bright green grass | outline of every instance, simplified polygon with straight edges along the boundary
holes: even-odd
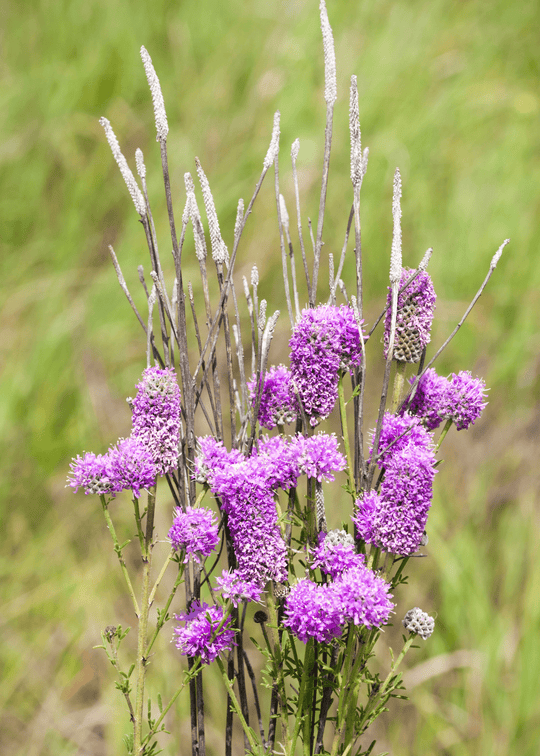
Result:
[[[184,207],[183,175],[198,154],[212,185],[225,239],[230,242],[238,197],[250,198],[268,144],[274,110],[282,111],[281,183],[293,216],[288,149],[299,136],[305,232],[308,215],[316,219],[324,127],[321,43],[316,2],[147,2],[10,2],[3,3],[0,176],[1,259],[0,406],[1,508],[5,542],[0,559],[3,608],[0,752],[10,754],[122,753],[118,742],[128,725],[108,667],[93,647],[106,624],[131,621],[97,502],[63,489],[68,459],[85,448],[101,451],[129,429],[128,397],[144,365],[144,340],[119,288],[106,250],[113,243],[130,288],[142,308],[136,266],[147,262],[142,232],[97,120],[108,117],[132,166],[135,147],[144,149],[163,260],[168,261],[168,238],[150,98],[138,52],[141,43],[149,49],[162,83],[170,123],[169,154],[178,217]],[[348,161],[348,79],[358,75],[363,143],[370,146],[370,161],[362,192],[363,245],[369,320],[384,299],[391,234],[391,186],[396,164],[403,172],[403,231],[405,264],[415,265],[429,245],[435,249],[430,269],[440,298],[433,342],[437,346],[461,315],[487,271],[491,257],[505,236],[512,239],[485,295],[440,364],[441,372],[469,368],[487,377],[492,401],[474,432],[449,437],[430,524],[430,558],[414,565],[413,580],[399,596],[400,608],[419,605],[438,614],[438,633],[407,661],[411,665],[462,649],[477,653],[478,664],[433,676],[411,691],[411,704],[397,703],[378,729],[379,745],[395,754],[536,755],[540,739],[539,654],[538,480],[533,473],[538,435],[538,244],[540,163],[537,31],[540,13],[534,1],[328,2],[336,40],[339,88],[324,240],[328,251],[340,251],[351,197]],[[236,269],[247,276],[254,262],[261,269],[261,293],[282,310],[273,186],[267,182],[248,224]],[[119,501],[118,513],[129,535],[129,501]],[[221,732],[209,730],[209,749],[221,754]],[[192,252],[187,246],[185,276],[197,281]],[[287,358],[285,318],[277,360]],[[165,502],[160,533],[167,531],[170,506]],[[186,709],[179,711],[171,726],[179,728]],[[174,690],[170,675],[158,687]],[[343,276],[352,289],[351,264]],[[388,638],[397,648],[400,628]],[[164,739],[167,755],[178,752]]]

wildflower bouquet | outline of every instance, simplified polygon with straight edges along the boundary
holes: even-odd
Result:
[[[356,77],[351,77],[350,114],[352,205],[337,271],[332,253],[326,256],[330,280],[324,295],[319,293],[324,215],[336,87],[334,45],[325,3],[320,6],[325,65],[326,136],[319,215],[309,254],[303,232],[297,171],[298,139],[291,151],[303,285],[299,280],[286,203],[279,189],[279,112],[260,176],[247,208],[239,200],[231,253],[223,239],[209,182],[197,158],[196,167],[208,223],[211,256],[216,278],[217,302],[211,302],[206,237],[191,175],[185,174],[186,198],[178,234],[172,199],[167,153],[168,124],[159,81],[147,50],[140,49],[153,100],[175,267],[175,281],[165,282],[146,182],[146,168],[141,150],[134,155],[140,184],[131,171],[108,120],[100,121],[139,215],[149,249],[151,287],[139,273],[147,296],[148,314],[143,318],[131,297],[112,246],[110,252],[122,288],[145,334],[147,366],[131,399],[132,431],[103,454],[86,453],[72,460],[69,485],[99,497],[132,604],[138,633],[135,659],[124,664],[126,629],[112,625],[103,632],[103,647],[118,675],[117,686],[125,699],[133,728],[126,738],[127,752],[137,756],[157,753],[167,714],[182,691],[190,697],[193,756],[205,754],[205,666],[216,665],[222,678],[225,727],[222,746],[226,756],[240,751],[232,736],[235,716],[243,729],[242,751],[260,754],[370,754],[376,745],[364,734],[392,697],[403,697],[399,665],[417,638],[428,639],[435,621],[417,607],[404,612],[396,607],[407,564],[427,545],[426,529],[441,442],[453,424],[459,431],[476,422],[486,404],[485,383],[464,370],[446,379],[431,367],[462,324],[485,287],[508,240],[501,245],[474,300],[448,339],[426,363],[436,296],[427,268],[431,249],[414,270],[402,267],[400,172],[396,169],[393,191],[393,231],[386,302],[378,319],[369,327],[363,320],[360,191],[368,163],[368,149],[362,150]],[[290,365],[272,365],[271,348],[279,311],[267,317],[267,302],[258,298],[258,269],[242,282],[249,320],[243,316],[234,270],[243,232],[263,181],[273,164],[285,296],[290,324]],[[156,638],[165,631],[187,663],[176,693],[168,700],[146,698],[146,677]],[[364,393],[369,371],[367,355],[380,321],[385,369],[379,406],[368,438],[364,437]],[[112,503],[122,490],[130,491],[142,568],[133,581],[124,554],[128,542],[115,532]],[[384,630],[397,616],[404,625],[403,647],[384,676],[372,670],[373,651]],[[166,561],[154,565],[158,537],[155,528],[158,483],[161,497],[174,502]],[[346,522],[336,523],[325,509],[325,490],[338,473],[345,476]],[[196,302],[190,282],[183,281],[182,255],[191,254],[191,244],[199,264],[203,302]],[[349,295],[341,277],[354,222],[355,294]],[[340,417],[340,436],[320,430],[332,414]],[[171,591],[162,596],[162,580],[167,571],[176,575]],[[262,664],[253,664],[253,652],[262,654]],[[251,352],[251,374],[248,378],[246,355]]]

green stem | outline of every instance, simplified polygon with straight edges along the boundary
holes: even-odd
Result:
[[[391,680],[406,654],[415,640],[416,636],[411,634],[407,640],[401,652],[392,665],[391,669],[386,678],[376,693],[366,705],[366,706],[359,722],[357,732],[361,734],[368,717],[382,700],[385,694]]]
[[[406,362],[402,361],[396,361],[396,371],[394,379],[393,394],[391,408],[392,412],[395,413],[400,404],[401,397],[403,393],[403,389],[405,384],[405,380]]]
[[[262,750],[262,746],[258,743],[254,736],[254,733],[247,723],[242,713],[241,707],[235,695],[232,683],[229,679],[221,659],[217,656],[216,660],[233,706],[242,726],[251,748],[254,754]]]
[[[355,491],[353,471],[352,458],[350,446],[346,410],[346,406],[344,390],[344,371],[340,371],[339,375],[338,386],[339,408],[341,420],[343,441],[346,454],[348,482],[350,491],[353,492]],[[353,501],[355,497],[353,494]]]
[[[140,544],[141,550],[141,554],[144,548],[144,534],[142,529],[141,518],[139,507],[139,502],[138,498],[134,497],[133,500],[134,507],[135,517],[137,528],[137,532]]]
[[[288,719],[288,710],[287,699],[283,669],[283,661],[278,628],[279,624],[277,610],[272,589],[268,592],[267,601],[267,606],[269,618],[267,625],[270,632],[270,638],[271,652],[274,660],[276,676],[275,681],[277,688],[281,714],[280,720],[281,724],[282,743],[286,754],[289,749],[289,743],[290,737]]]
[[[435,451],[435,452],[439,452],[438,451],[452,424],[452,419],[447,419],[446,423],[441,433],[436,446]]]
[[[344,715],[345,703],[345,699],[349,689],[351,669],[355,635],[355,626],[350,623],[349,628],[343,673],[341,688],[339,693],[336,717],[336,727],[332,745],[331,756],[336,756],[338,751],[340,742],[346,723],[346,718]]]
[[[311,688],[311,680],[314,657],[314,639],[310,638],[306,645],[302,675],[298,697],[295,726],[290,744],[290,750],[285,749],[289,756],[294,756],[298,736],[304,719],[307,720],[304,732],[304,753],[306,746],[309,750],[309,718],[303,710],[308,709],[311,703],[309,692]],[[303,703],[306,702],[306,707]]]
[[[147,659],[146,652],[149,608],[150,578],[152,555],[152,543],[156,492],[156,486],[148,490],[148,505],[147,510],[146,533],[142,551],[143,571],[141,601],[141,611],[139,619],[137,649],[137,676],[134,733],[134,755],[139,756],[142,752],[142,730],[145,676]]]
[[[158,635],[166,620],[167,614],[177,589],[181,582],[184,573],[185,565],[180,565],[178,575],[174,585],[169,596],[166,604],[161,614],[155,630],[149,643],[148,644],[146,653],[149,654]],[[166,568],[168,561],[165,566]]]
[[[112,537],[114,545],[114,550],[118,557],[119,561],[134,607],[135,613],[138,617],[140,613],[138,604],[131,581],[130,579],[122,552],[122,548],[120,547],[114,526],[108,510],[108,505],[104,495],[101,495],[100,497],[107,525]]]
[[[166,715],[186,685],[189,680],[197,674],[201,667],[200,658],[189,671],[189,676],[183,682],[174,694],[169,702],[162,712],[152,728],[144,739],[142,745],[145,746],[154,735],[155,735]]]

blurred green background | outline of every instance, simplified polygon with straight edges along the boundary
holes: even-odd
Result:
[[[292,215],[289,145],[300,137],[299,165],[305,232],[308,215],[316,221],[324,136],[323,63],[316,1],[122,0],[2,0],[0,127],[1,320],[0,325],[0,507],[3,533],[1,555],[0,752],[10,755],[122,754],[121,736],[129,725],[103,652],[93,650],[105,625],[132,622],[98,502],[63,488],[70,458],[83,450],[101,451],[130,429],[127,403],[145,363],[145,339],[119,287],[106,248],[113,243],[134,298],[143,307],[136,265],[149,269],[143,232],[97,119],[108,117],[133,168],[135,147],[143,148],[162,255],[170,272],[168,234],[151,102],[139,53],[141,43],[150,51],[162,85],[170,126],[168,146],[177,219],[184,206],[183,175],[199,156],[211,183],[225,239],[231,248],[237,199],[250,197],[268,147],[274,110],[281,110],[281,184]],[[437,615],[437,633],[405,661],[411,702],[396,702],[377,728],[378,748],[394,754],[537,755],[540,738],[540,570],[537,553],[540,513],[538,500],[539,346],[538,324],[540,183],[538,3],[472,0],[327,1],[336,42],[338,93],[324,238],[326,251],[340,251],[351,201],[348,130],[348,86],[351,73],[358,76],[363,144],[370,147],[370,162],[362,190],[362,231],[366,286],[366,319],[372,321],[385,296],[391,235],[392,175],[397,165],[402,171],[404,263],[415,266],[428,246],[435,247],[430,269],[439,297],[432,344],[439,345],[466,309],[503,238],[512,238],[485,294],[438,365],[440,373],[468,368],[486,378],[491,404],[472,431],[448,436],[429,526],[429,558],[411,565],[412,580],[397,598],[404,611],[415,604]],[[258,264],[270,311],[283,304],[272,178],[264,185],[239,250],[237,277]],[[185,730],[185,707],[170,719],[175,738],[162,740],[167,754],[188,752],[172,745]],[[272,359],[287,359],[287,329],[284,312]],[[115,510],[119,528],[130,534],[128,498]],[[197,279],[191,241],[185,251],[185,278]],[[222,753],[220,728],[208,735],[210,753]],[[164,497],[160,533],[165,535],[172,506]],[[352,256],[342,276],[352,290]],[[158,677],[157,684],[172,692],[175,682]]]

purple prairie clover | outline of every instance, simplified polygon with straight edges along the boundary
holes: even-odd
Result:
[[[76,490],[80,487],[84,488],[86,494],[99,494],[114,495],[125,489],[131,489],[134,496],[139,497],[141,489],[147,489],[155,484],[156,472],[151,455],[142,441],[131,438],[125,439],[120,439],[116,446],[110,448],[105,455],[96,455],[90,452],[81,457],[79,456],[72,461],[68,484]]]
[[[272,484],[276,469],[275,462],[264,456],[253,455],[214,471],[211,487],[212,492],[220,499],[223,512],[227,515],[227,521],[237,561],[238,574],[247,582],[257,582],[262,589],[269,580],[283,582],[287,577],[287,549],[278,524]]]
[[[259,410],[257,419],[262,426],[270,430],[277,426],[295,422],[298,414],[298,401],[291,382],[291,371],[284,365],[271,367],[265,374],[261,392]],[[257,399],[256,384],[256,378],[252,377],[247,384],[252,404],[255,408]]]
[[[446,409],[446,416],[454,422],[457,430],[466,429],[478,419],[487,404],[485,400],[487,395],[485,383],[482,379],[473,377],[469,371],[462,371],[457,374],[452,374]]]
[[[209,664],[216,659],[221,652],[230,650],[235,643],[235,630],[231,629],[232,617],[225,618],[222,606],[210,606],[205,603],[194,602],[189,612],[174,615],[176,620],[185,624],[174,629],[173,641],[182,654],[191,657],[200,656],[203,664]]]
[[[222,471],[231,465],[241,462],[245,458],[239,450],[234,450],[228,451],[222,441],[218,441],[210,436],[197,438],[197,445],[198,449],[195,459],[195,468],[194,479],[199,483],[207,484],[211,486],[214,476],[217,471]]]
[[[280,436],[265,437],[257,443],[258,458],[261,465],[265,464],[268,483],[272,490],[282,489],[287,490],[297,485],[297,480],[300,474],[295,443]]]
[[[114,483],[109,476],[110,471],[107,465],[108,461],[107,455],[97,455],[91,452],[87,452],[82,457],[79,455],[70,462],[70,471],[67,481],[67,485],[71,486],[76,492],[79,488],[83,488],[86,495],[94,494],[103,495],[115,494]]]
[[[245,600],[255,602],[259,601],[263,590],[258,582],[243,580],[241,575],[235,570],[231,571],[223,570],[222,576],[216,578],[216,583],[224,598],[230,600],[233,604],[236,607]]]
[[[414,415],[420,417],[428,430],[432,431],[439,427],[445,416],[447,404],[447,400],[450,384],[447,378],[439,376],[433,368],[429,368],[422,375],[417,385],[415,393],[409,407],[409,412]],[[415,378],[410,379],[411,384],[414,382]]]
[[[126,439],[120,439],[115,447],[111,448],[108,453],[108,463],[109,475],[117,492],[127,489],[131,489],[135,497],[139,498],[141,489],[147,489],[156,484],[156,469],[150,451],[142,439],[130,437]]]
[[[400,416],[387,412],[384,414],[379,443],[379,452],[381,456],[378,461],[379,467],[383,467],[391,456],[401,451],[410,445],[429,450],[434,446],[431,434],[422,426],[420,418],[414,417],[407,413]],[[370,448],[370,460],[373,453],[373,448]]]
[[[335,480],[333,473],[345,469],[346,461],[344,455],[339,452],[337,437],[333,434],[320,434],[308,437],[299,435],[292,442],[296,452],[298,465],[300,473],[304,474],[309,478],[314,478],[320,482],[324,480],[329,482]]]
[[[283,621],[283,625],[290,628],[293,634],[305,644],[312,637],[320,642],[327,643],[341,635],[342,631],[340,606],[331,583],[320,585],[306,578],[305,578],[298,581],[291,589],[285,600],[285,609]]]
[[[193,508],[188,506],[185,513],[180,508],[176,508],[173,524],[169,531],[168,536],[174,549],[185,552],[184,563],[188,562],[191,557],[200,564],[215,548],[219,542],[218,527],[216,516],[213,511],[202,508]]]
[[[429,274],[425,271],[421,271],[411,284],[402,292],[398,296],[396,326],[393,358],[400,361],[409,362],[419,362],[423,348],[430,342],[430,335],[436,300],[436,294]],[[384,352],[387,359],[391,326],[392,310],[391,306],[392,298],[391,286],[389,288],[387,303],[388,307],[385,321]],[[415,271],[404,267],[398,287],[402,288]]]
[[[387,552],[403,555],[409,555],[415,553],[421,545],[432,497],[433,481],[436,470],[434,466],[435,458],[432,451],[411,445],[388,459],[380,493],[370,491],[357,501],[358,510],[353,517],[358,536]]]
[[[364,563],[364,556],[355,552],[354,537],[341,530],[333,530],[326,533],[320,533],[318,539],[318,545],[313,554],[313,560],[311,563],[311,569],[320,568],[322,572],[328,574],[333,581],[346,570],[357,566]]]
[[[303,408],[313,427],[332,412],[337,397],[339,370],[351,370],[361,363],[361,345],[357,322],[352,309],[346,306],[321,305],[316,308],[304,309],[290,339],[290,359],[292,378]]]
[[[132,405],[132,436],[142,439],[150,451],[159,475],[164,475],[177,468],[179,455],[181,410],[180,405],[180,391],[173,368],[150,367],[143,372],[142,379],[137,386],[138,391],[135,399],[129,400]]]
[[[363,564],[362,563],[342,573],[333,584],[334,592],[339,598],[342,622],[351,622],[357,625],[363,625],[368,628],[380,627],[387,623],[394,606],[391,600],[390,585]]]

